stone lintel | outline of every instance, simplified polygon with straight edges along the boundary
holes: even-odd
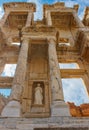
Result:
[[[73,78],[77,77],[76,78],[81,76],[87,73],[88,72],[84,69],[62,69],[60,70],[61,74],[61,77],[64,78],[72,78],[75,77]]]
[[[55,32],[56,31],[55,27],[49,26],[44,26],[46,25],[42,26],[35,26],[37,27],[32,26],[23,28],[22,32],[25,33],[23,32],[27,33],[31,33],[29,32],[34,33],[45,33],[49,32],[47,33]]]
[[[0,88],[11,88],[13,79],[13,77],[0,77]]]

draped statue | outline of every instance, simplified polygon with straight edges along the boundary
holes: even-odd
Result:
[[[35,89],[35,95],[34,100],[34,104],[40,105],[44,104],[42,103],[43,99],[43,93],[42,95],[43,91],[42,88],[40,84],[41,83],[38,83],[36,88]]]

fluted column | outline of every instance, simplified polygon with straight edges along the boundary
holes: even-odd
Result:
[[[47,25],[53,26],[52,25],[52,21],[51,16],[51,12],[47,12]]]
[[[63,101],[64,100],[63,96],[62,83],[59,69],[57,56],[56,51],[56,41],[55,43],[54,38],[53,40],[52,38],[48,40],[49,44],[48,48],[49,62],[50,75],[51,81],[52,96],[52,101]]]
[[[33,16],[33,12],[29,12],[28,14],[26,23],[26,27],[31,26],[31,24]]]
[[[72,12],[74,18],[78,26],[78,27],[83,28],[85,27],[79,18],[75,10],[74,12]]]
[[[28,49],[29,45],[28,42],[29,44],[29,39],[24,39],[22,43],[22,45],[20,49],[20,52],[17,65],[15,74],[12,87],[12,91],[10,96],[10,100],[15,100],[19,101],[21,97],[23,88],[24,87],[24,83],[26,74],[27,61],[28,55]]]

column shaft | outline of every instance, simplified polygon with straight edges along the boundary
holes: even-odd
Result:
[[[14,78],[12,87],[12,91],[10,97],[11,100],[15,100],[19,101],[21,97],[23,88],[24,87],[24,83],[26,74],[27,61],[28,55],[28,49],[29,45],[28,42],[29,42],[26,38],[25,41],[24,39],[21,47],[19,56],[17,65],[16,72]]]
[[[10,13],[10,11],[9,11],[5,12],[5,13],[0,22],[0,25],[2,28],[5,23]]]
[[[78,26],[78,27],[83,28],[85,27],[77,15],[77,14],[78,13],[74,12],[72,13],[75,20]]]
[[[52,24],[51,13],[49,12],[47,12],[47,24],[51,26],[52,26]]]
[[[48,53],[49,57],[49,61],[50,75],[51,82],[52,92],[52,101],[55,101],[58,100],[56,101],[60,100],[58,101],[62,100],[63,101],[64,100],[62,87],[62,83],[60,75],[60,73],[59,69],[57,56],[56,51],[56,44],[54,40],[52,39],[50,39],[49,42]]]
[[[26,26],[26,27],[31,26],[32,19],[33,15],[33,12],[29,12],[27,17]]]

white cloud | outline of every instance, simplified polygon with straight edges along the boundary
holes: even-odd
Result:
[[[63,69],[79,69],[79,68],[78,64],[74,63],[59,63],[60,68]]]
[[[64,98],[66,102],[69,101],[69,102],[73,102],[77,105],[79,105],[85,103],[89,103],[89,98],[86,92],[86,90],[82,83],[81,77],[80,79],[73,78],[71,79],[62,79],[63,89],[64,94]]]
[[[43,10],[41,0],[33,0],[35,1],[31,0],[27,0],[27,2],[31,2],[36,4],[36,13],[34,14],[34,18],[35,20],[40,19],[42,18]]]
[[[68,7],[73,7],[74,4],[79,4],[77,3],[79,2],[75,1],[67,0],[69,1],[65,1],[65,5]]]
[[[15,73],[16,68],[16,64],[6,64],[4,68],[4,70],[1,75],[2,76],[4,77],[8,76],[9,77],[13,77]]]
[[[0,19],[1,19],[4,13],[3,9],[0,5]]]

